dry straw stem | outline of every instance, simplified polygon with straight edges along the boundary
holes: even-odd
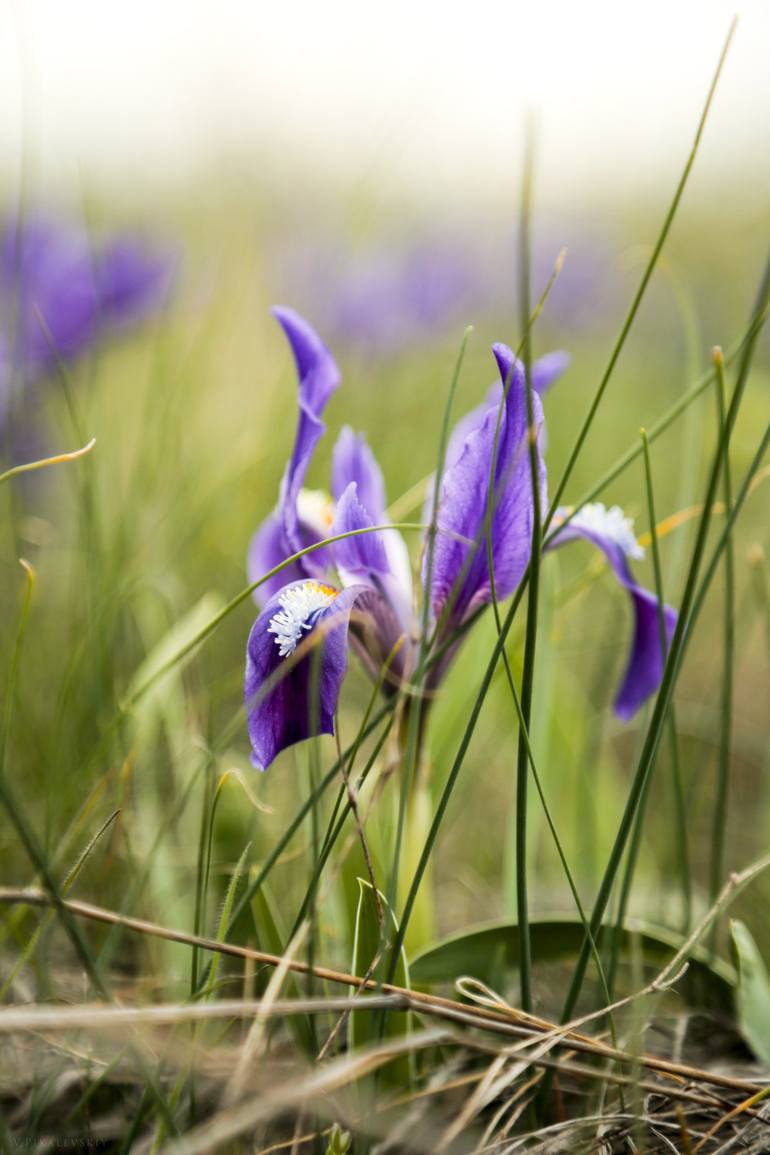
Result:
[[[471,1006],[446,998],[413,991],[316,965],[312,971],[318,979],[398,997],[387,1009],[399,1011],[409,1010],[522,1041],[521,1046],[536,1044],[538,1052],[558,1046],[628,1065],[638,1064],[676,1081],[691,1081],[744,1093],[748,1098],[764,1089],[752,1082],[647,1055],[632,1055],[576,1032],[576,1027],[606,1014],[607,1008],[561,1027],[507,1007],[503,1010]],[[85,902],[65,900],[61,904],[73,915],[143,934],[306,974],[309,968],[305,963],[272,954],[200,936],[123,915]],[[732,875],[716,902],[665,970],[640,995],[664,989],[681,973],[689,951],[740,890],[770,865],[770,855],[739,874]],[[237,1002],[208,1005],[177,1005],[172,1008],[86,1008],[84,1013],[72,1008],[69,1027],[73,1029],[78,1013],[101,1016],[106,1028],[116,1022],[115,1015],[148,1016],[166,1014],[174,1022],[209,1016],[216,1017],[217,1008],[226,1008],[224,1016],[264,1013],[263,1004]],[[33,1016],[46,1008],[32,1008],[22,1011],[15,1009],[0,1012],[0,1032],[36,1028]],[[54,900],[42,890],[0,888],[0,902],[47,906]],[[288,1006],[299,1007],[307,1014],[308,1002],[272,1003],[272,1014],[288,1013]],[[57,1029],[64,1024],[65,1010],[55,1009],[45,1029]],[[318,1008],[349,1010],[349,1005],[322,999]],[[537,1066],[550,1065],[541,1054],[529,1059]],[[22,1025],[22,1015],[27,1015],[27,1025]]]
[[[702,1150],[705,1143],[711,1138],[724,1126],[736,1118],[745,1113],[765,1099],[770,1095],[770,1086],[765,1088],[738,1105],[723,1116],[716,1122],[693,1149],[693,1155]]]
[[[357,1010],[411,1011],[422,1014],[435,1013],[418,999],[406,992],[399,994],[353,997],[275,1000],[268,1006],[260,1000],[220,1000],[213,1003],[167,1004],[145,1007],[112,1007],[96,1005],[72,1007],[49,1004],[26,1008],[9,1008],[0,1012],[0,1033],[95,1030],[120,1036],[125,1027],[155,1027],[253,1017],[257,1021],[294,1015],[342,1013]],[[638,1080],[635,1076],[597,1072],[596,1068],[571,1061],[575,1049],[574,1045],[566,1059],[550,1059],[539,1053],[528,1058],[522,1069],[528,1065],[557,1070],[563,1074],[593,1080],[599,1077],[620,1086],[635,1086],[649,1092],[703,1105],[727,1105],[724,1099],[714,1094],[689,1090],[681,1084],[666,1085]],[[493,1046],[478,1039],[454,1034],[447,1030],[439,1032],[441,1043],[456,1045],[494,1056],[496,1061],[510,1056],[508,1049],[502,1054]],[[474,1023],[470,1015],[449,1016],[452,1021],[487,1029],[485,1024]],[[766,1087],[741,1104],[740,1111],[747,1111],[766,1091]],[[731,1089],[745,1090],[753,1085],[741,1080],[730,1080]],[[708,1079],[708,1073],[689,1068],[691,1079]],[[387,1103],[386,1109],[410,1101],[415,1095]],[[249,1091],[248,1076],[240,1080],[239,1091]],[[356,1056],[380,1053],[376,1047],[374,1051],[357,1051]],[[478,1081],[484,1077],[475,1075],[458,1083]],[[410,1040],[404,1039],[401,1044],[404,1050],[410,1050]],[[226,1093],[225,1103],[231,1105],[234,1097]],[[390,1050],[384,1062],[395,1056],[397,1052]],[[447,1087],[439,1086],[434,1093],[442,1093]]]
[[[92,438],[88,443],[79,449],[13,467],[0,475],[0,484],[15,477],[29,472],[80,459],[91,451],[96,443],[96,438]]]
[[[236,1068],[224,1092],[224,1103],[229,1104],[235,1102],[240,1096],[246,1083],[249,1068],[264,1050],[265,1034],[265,1026],[269,1018],[281,1013],[274,1010],[279,1003],[279,995],[289,970],[290,963],[303,944],[309,927],[308,922],[303,922],[287,947],[282,962],[273,973],[262,1000],[258,1003],[256,1013],[252,1024],[241,1048]]]
[[[331,1061],[322,1067],[306,1072],[294,1081],[270,1088],[259,1097],[250,1096],[242,1103],[218,1114],[177,1141],[173,1141],[162,1148],[163,1155],[197,1155],[210,1152],[282,1111],[306,1107],[310,1101],[321,1106],[328,1096],[385,1065],[405,1052],[435,1047],[452,1041],[447,1032],[440,1030],[427,1030],[403,1040],[393,1041]]]

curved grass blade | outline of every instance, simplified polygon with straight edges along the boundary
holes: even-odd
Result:
[[[429,631],[435,546],[438,528],[439,499],[445,467],[452,408],[472,327],[467,327],[464,333],[457,356],[443,413],[439,442],[437,466],[434,480],[431,516],[427,531],[426,573],[421,611],[421,638],[417,662],[418,668],[423,668],[430,644]],[[397,900],[404,831],[407,824],[407,811],[415,804],[414,794],[417,789],[418,766],[423,733],[423,702],[421,697],[415,697],[408,704],[404,766],[401,778],[401,787],[392,862],[388,882],[388,903],[392,908]]]
[[[55,916],[55,910],[46,911],[0,989],[0,1003],[4,1000],[19,973],[28,962],[35,950],[41,937]],[[113,812],[103,823],[90,840],[62,881],[61,892],[64,896],[73,885],[90,855],[105,832],[109,829],[120,813],[119,809]]]
[[[647,432],[650,444],[657,440],[717,379],[713,368],[703,373],[697,381],[655,422],[648,427]],[[598,497],[642,455],[642,448],[638,438],[634,442],[582,497],[568,509],[563,525],[567,523],[586,505]],[[743,333],[724,355],[725,365],[729,366],[753,346],[767,321],[769,312],[766,306],[753,315],[749,324]],[[546,535],[545,546],[549,544],[556,530]]]
[[[0,474],[0,484],[31,471],[47,468],[55,465],[80,459],[90,452],[96,444],[96,438],[92,438],[89,442],[80,449],[16,466]]]

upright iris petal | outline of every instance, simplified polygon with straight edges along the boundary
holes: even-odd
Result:
[[[356,483],[358,501],[369,519],[368,525],[387,523],[385,489],[381,471],[372,452],[364,438],[348,427],[343,427],[334,448],[332,466],[332,492],[338,504],[351,483]],[[407,547],[400,533],[396,529],[376,536],[384,545],[388,568],[392,577],[388,582],[389,598],[404,629],[408,631],[411,625],[413,591],[411,565]],[[337,528],[336,532],[345,532]]]
[[[253,582],[295,553],[323,539],[316,526],[304,523],[298,512],[300,493],[310,460],[325,429],[321,416],[328,399],[340,383],[340,374],[331,353],[312,327],[292,309],[277,306],[272,311],[285,333],[294,357],[299,380],[297,429],[292,453],[281,483],[277,507],[252,538],[248,554],[248,573]],[[289,580],[324,576],[325,552],[320,550],[309,555],[265,583],[257,592],[259,602],[271,596]]]
[[[313,328],[293,310],[283,307],[276,307],[271,311],[284,330],[294,356],[299,380],[299,416],[293,451],[281,484],[279,504],[290,553],[300,550],[304,545],[298,528],[297,501],[312,454],[325,429],[321,416],[328,400],[340,383],[340,374],[332,355]]]
[[[490,577],[487,563],[486,526],[491,471],[500,406],[492,405],[470,427],[454,460],[445,468],[440,491],[431,588],[432,609],[437,618],[452,599],[451,622],[460,623],[473,609],[491,599]],[[500,598],[508,597],[518,585],[530,557],[533,511],[531,467],[528,446],[528,411],[524,368],[506,345],[493,346],[502,382],[508,388],[500,420],[495,463],[491,532],[496,591]],[[534,422],[538,435],[542,425],[542,408],[538,394],[533,391]],[[538,449],[538,480],[543,501],[545,497],[546,470]],[[427,580],[427,558],[424,563],[424,576]]]
[[[499,379],[492,384],[483,402],[459,419],[451,433],[447,448],[445,468],[456,462],[470,433],[481,425],[490,407],[499,408],[502,395],[503,383]],[[566,370],[571,360],[568,353],[561,351],[553,351],[536,360],[532,366],[532,383],[534,391],[542,398],[550,387]]]
[[[555,548],[579,538],[588,540],[604,553],[615,576],[631,597],[635,617],[633,641],[625,673],[614,703],[615,712],[624,721],[630,719],[648,697],[658,689],[666,656],[661,643],[658,599],[634,580],[628,562],[628,558],[641,558],[645,553],[634,536],[632,523],[617,506],[607,509],[600,503],[584,505],[563,528],[557,529],[550,548]],[[677,623],[677,612],[665,604],[663,610],[664,630],[668,646]],[[555,517],[565,518],[565,511],[560,509]]]
[[[389,566],[382,538],[384,534],[368,532],[338,540],[330,548],[335,563],[340,571],[372,580],[373,575],[381,576],[389,573]],[[359,530],[370,529],[375,525],[368,512],[358,499],[357,484],[351,480],[338,501],[331,535],[335,536]]]
[[[339,501],[352,481],[356,483],[358,500],[377,524],[386,509],[385,489],[381,470],[364,438],[354,432],[350,426],[344,426],[339,433],[333,452],[332,463],[332,494],[335,500]]]
[[[330,550],[344,584],[360,583],[368,587],[370,595],[360,600],[359,607],[363,612],[358,632],[365,641],[363,660],[374,658],[378,667],[388,659],[391,675],[400,676],[405,672],[410,662],[410,648],[406,643],[412,628],[410,590],[405,590],[392,570],[385,542],[388,537],[397,536],[393,530],[386,533],[360,533],[333,543]],[[356,483],[351,481],[338,502],[332,535],[369,528],[374,524],[367,511],[358,500]],[[371,671],[377,677],[377,667]]]
[[[343,591],[313,580],[304,580],[287,585],[269,600],[253,626],[248,641],[244,692],[253,764],[264,771],[282,750],[298,742],[319,734],[332,734],[340,689],[347,667],[348,631],[351,609],[366,587],[351,587]]]

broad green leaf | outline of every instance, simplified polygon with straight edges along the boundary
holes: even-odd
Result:
[[[359,896],[356,915],[352,963],[352,973],[363,977],[371,972],[372,978],[382,970],[379,964],[398,930],[398,924],[383,895],[379,894],[380,904],[378,908],[373,888],[369,882],[358,878]],[[372,1041],[374,1021],[378,1018],[376,1012],[354,1011],[349,1016],[348,1037],[350,1050],[365,1046]],[[409,1015],[400,1011],[387,1014],[383,1037],[402,1038],[410,1031]],[[385,1068],[383,1077],[406,1086],[411,1078],[410,1056],[404,1055]],[[410,980],[406,955],[402,948],[393,979],[395,985],[408,988]],[[381,911],[384,925],[379,924]]]
[[[421,988],[432,983],[454,980],[462,975],[469,975],[494,986],[499,979],[500,968],[515,969],[518,964],[518,939],[515,922],[495,922],[446,938],[411,960],[411,977],[414,985]],[[690,956],[688,972],[676,984],[677,990],[691,1001],[732,1007],[736,977],[734,969],[722,960],[713,959],[708,951],[695,947]],[[576,956],[583,944],[583,925],[574,915],[550,916],[531,919],[531,939],[534,962],[562,962]],[[683,940],[674,932],[633,919],[626,919],[621,942],[621,954],[629,954],[632,937],[640,944],[643,959],[660,970],[681,946]],[[606,924],[596,938],[600,951],[611,927]]]
[[[433,809],[428,774],[418,770],[418,780],[411,789],[407,805],[405,829],[400,861],[398,906],[403,909],[412,880],[417,873],[421,852],[428,838],[433,816]],[[405,948],[410,956],[425,948],[435,937],[436,900],[433,864],[429,862],[423,874],[413,907],[405,938]]]
[[[764,1062],[770,1062],[770,975],[753,937],[744,923],[738,920],[731,920],[730,925],[732,941],[738,969],[738,984],[736,998],[739,1024],[741,1032],[758,1059]]]

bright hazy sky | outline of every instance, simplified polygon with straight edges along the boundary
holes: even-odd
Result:
[[[670,178],[684,160],[731,16],[741,17],[706,135],[701,163],[707,172],[730,171],[737,158],[768,183],[770,138],[770,0],[585,0],[520,2],[405,0],[376,5],[372,0],[133,0],[0,0],[0,168],[14,181],[22,151],[33,180],[39,184],[125,178],[153,183],[178,178],[202,162],[233,153],[266,157],[279,166],[285,157],[363,177],[437,190],[445,184],[473,191],[518,178],[526,110],[536,112],[541,181],[554,196],[594,183],[644,184],[661,174]]]

